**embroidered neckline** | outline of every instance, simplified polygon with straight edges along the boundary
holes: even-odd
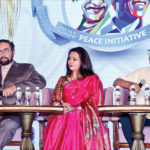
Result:
[[[67,77],[67,80],[64,82],[66,83],[76,80],[82,78],[82,76],[80,76],[78,77],[70,80],[69,81]]]

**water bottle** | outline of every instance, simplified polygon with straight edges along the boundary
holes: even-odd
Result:
[[[40,105],[40,89],[41,88],[37,87],[35,89],[35,95],[36,101],[36,105]]]
[[[131,85],[130,96],[130,105],[136,105],[136,96],[135,85]]]
[[[120,96],[121,98],[120,86],[116,86],[115,89],[115,105],[120,105]]]
[[[150,104],[150,89],[149,85],[145,85],[144,94],[145,100],[145,104],[148,105]]]
[[[26,87],[25,94],[25,101],[27,102],[25,102],[28,107],[30,104],[31,94],[30,87]]]
[[[22,105],[21,100],[22,102],[22,95],[21,88],[19,87],[17,87],[16,96],[16,105]]]

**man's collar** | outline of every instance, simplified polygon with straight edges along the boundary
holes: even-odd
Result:
[[[0,66],[4,69],[10,68],[14,62],[13,60],[12,62],[11,62],[7,65],[2,65]]]

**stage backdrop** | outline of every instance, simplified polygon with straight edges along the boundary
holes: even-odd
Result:
[[[149,0],[140,0],[137,2],[134,0],[10,0],[0,0],[0,38],[12,39],[15,44],[15,60],[18,62],[32,63],[39,72],[46,78],[47,82],[46,86],[53,89],[59,77],[65,75],[66,71],[66,63],[68,51],[73,47],[82,46],[87,50],[92,60],[94,70],[98,75],[102,81],[104,87],[112,86],[114,80],[120,76],[125,75],[134,70],[149,65],[147,50],[150,49],[150,18],[149,20],[150,12]]]

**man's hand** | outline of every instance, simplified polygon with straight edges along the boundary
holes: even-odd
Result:
[[[5,97],[12,96],[14,93],[14,91],[15,93],[17,89],[15,85],[13,85],[3,90],[3,96]]]
[[[141,90],[140,86],[138,85],[140,84],[135,83],[131,83],[128,89],[131,90],[131,85],[134,85],[135,87],[136,94],[137,92],[138,94]]]
[[[133,82],[129,81],[119,78],[115,80],[113,84],[115,86],[119,86],[123,88],[127,88],[127,89],[131,90],[131,86],[134,85],[135,85],[135,89],[136,93],[138,93],[142,90],[141,89],[138,83]]]

